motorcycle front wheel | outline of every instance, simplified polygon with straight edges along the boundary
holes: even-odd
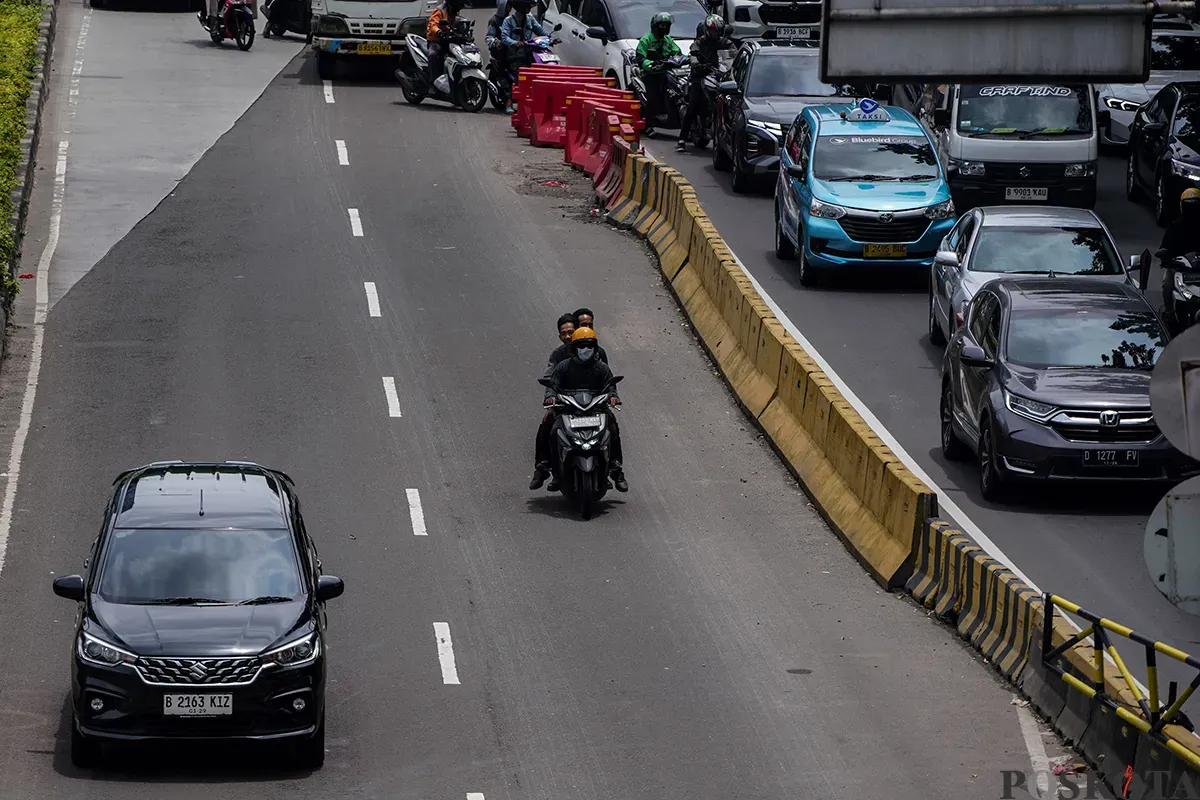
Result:
[[[486,83],[476,78],[467,78],[456,88],[459,100],[458,104],[462,109],[471,113],[476,113],[482,110],[488,99],[488,91]]]
[[[402,93],[406,101],[412,105],[419,105],[427,96],[423,93],[418,91],[411,87],[411,80],[407,83],[401,83]]]
[[[233,23],[233,31],[235,40],[238,48],[243,51],[249,51],[254,41],[255,33],[253,22],[248,14],[238,14]]]

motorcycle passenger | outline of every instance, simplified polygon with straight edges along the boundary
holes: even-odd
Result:
[[[561,361],[570,356],[569,348],[572,334],[576,328],[576,315],[568,313],[560,316],[557,322],[558,338],[562,344],[554,349],[550,355],[547,366],[542,377],[549,378],[555,366]],[[548,461],[550,436],[553,427],[554,413],[547,409],[538,430],[535,448],[535,482],[539,464]],[[548,491],[554,491],[558,489],[557,479],[551,476]],[[531,489],[537,489],[538,485],[531,485]]]
[[[1167,226],[1158,253],[1161,258],[1164,271],[1163,284],[1164,311],[1167,317],[1174,320],[1174,280],[1176,271],[1172,266],[1174,258],[1196,251],[1200,251],[1200,188],[1187,188],[1180,197],[1181,215]]]
[[[544,406],[554,406],[556,394],[582,390],[602,393],[611,386],[613,375],[607,364],[598,358],[598,341],[594,330],[587,328],[577,328],[572,335],[573,356],[559,363],[550,374],[550,386],[546,388]],[[609,462],[609,476],[618,491],[627,492],[628,488],[620,458],[621,453],[619,433],[615,428],[610,431],[611,456]],[[539,488],[550,474],[549,464],[546,460],[539,462],[530,485],[531,490]],[[610,408],[619,405],[620,401],[614,386],[609,399],[610,407],[604,410],[610,424],[614,417]]]
[[[558,363],[572,356],[572,348],[570,336],[578,328],[591,328],[595,317],[589,309],[584,308],[578,310],[572,314],[559,317],[559,327],[560,339],[563,343],[550,354],[547,367],[543,377],[549,378],[552,371]],[[597,345],[597,355],[602,362],[608,363],[606,351],[601,347]],[[564,333],[566,320],[571,322],[571,328]]]
[[[500,82],[507,86],[509,73],[507,55],[507,50],[501,40],[501,28],[504,21],[512,10],[512,0],[497,0],[497,11],[489,20],[485,40],[489,53],[490,59],[495,63]]]
[[[652,124],[662,108],[665,100],[667,83],[665,62],[672,57],[680,55],[682,51],[669,34],[673,21],[672,15],[665,12],[654,14],[651,21],[651,31],[640,40],[637,47],[637,56],[647,94],[644,115],[646,122],[645,135],[653,134]]]
[[[445,0],[444,7],[435,9],[430,16],[427,24],[426,33],[428,56],[428,71],[427,79],[431,88],[436,78],[441,75],[444,69],[446,50],[443,46],[443,37],[451,32],[458,19],[457,14],[465,7],[465,0]]]
[[[707,102],[703,89],[704,78],[710,72],[719,69],[720,63],[719,53],[731,45],[731,41],[726,34],[725,20],[715,14],[710,14],[701,25],[696,37],[689,49],[689,58],[690,72],[688,106],[685,116],[681,123],[677,148],[677,152],[685,152],[687,139],[693,125]]]

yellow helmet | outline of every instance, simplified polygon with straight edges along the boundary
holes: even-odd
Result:
[[[1194,188],[1187,188],[1181,195],[1180,200],[1182,201],[1195,200],[1200,199],[1200,189]]]
[[[590,340],[594,341],[598,339],[595,332],[592,328],[586,327],[580,327],[574,331],[571,337],[572,344],[585,340]]]

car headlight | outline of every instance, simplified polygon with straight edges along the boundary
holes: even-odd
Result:
[[[838,219],[846,215],[846,209],[840,206],[825,203],[814,198],[810,205],[810,214],[817,217],[828,219]]]
[[[964,161],[956,159],[948,159],[948,165],[949,169],[967,177],[981,177],[985,175],[985,166],[983,162],[978,162]]]
[[[1193,300],[1196,296],[1196,291],[1197,287],[1188,283],[1185,279],[1184,273],[1177,270],[1174,274],[1173,282],[1175,287],[1186,300]]]
[[[1016,414],[1038,422],[1045,422],[1057,412],[1058,408],[1052,405],[1026,398],[1006,392],[1005,394],[1007,407]]]
[[[1091,177],[1096,174],[1096,166],[1095,162],[1085,162],[1066,165],[1064,173],[1065,177],[1072,178]]]
[[[1200,181],[1200,166],[1190,164],[1172,159],[1171,164],[1171,169],[1173,174],[1187,179]]]
[[[1105,105],[1110,109],[1127,112],[1135,112],[1139,108],[1141,104],[1133,101],[1113,97],[1109,97],[1104,100]]]
[[[782,136],[783,129],[781,124],[762,120],[752,119],[747,119],[747,125],[759,128],[768,132],[776,136]]]
[[[349,35],[349,30],[345,20],[339,17],[327,16],[322,15],[318,20],[317,33],[321,34],[342,35]]]
[[[80,658],[91,663],[107,666],[115,666],[121,664],[132,664],[137,661],[137,656],[114,645],[87,633],[80,633],[77,642],[77,652]]]
[[[263,654],[262,659],[264,666],[273,664],[282,667],[290,667],[312,662],[317,657],[320,647],[319,640],[315,632],[306,635],[283,646]]]
[[[924,211],[924,215],[928,218],[934,220],[944,220],[955,216],[955,209],[952,199],[947,201],[927,207]]]

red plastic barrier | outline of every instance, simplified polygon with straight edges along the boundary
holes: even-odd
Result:
[[[581,85],[599,84],[611,86],[615,79],[592,77],[575,77],[565,80],[553,80],[539,75],[531,84],[528,97],[532,116],[530,142],[536,146],[557,146],[561,147],[566,128],[566,98],[578,90]]]
[[[619,134],[622,122],[619,116],[613,113],[608,113],[602,109],[598,109],[589,119],[589,126],[591,133],[588,138],[589,149],[582,154],[582,168],[587,175],[594,176],[606,159],[611,159],[612,139]]]
[[[531,133],[531,121],[529,99],[529,88],[535,80],[543,76],[553,79],[574,80],[581,77],[586,78],[601,77],[601,69],[591,67],[576,67],[556,65],[532,65],[519,68],[517,79],[511,94],[517,111],[510,117],[512,125],[521,137],[529,137]]]
[[[596,147],[595,132],[591,127],[591,119],[595,113],[612,113],[618,115],[621,123],[628,124],[636,129],[644,127],[644,122],[631,111],[631,106],[636,109],[636,103],[592,97],[585,97],[579,105],[579,122],[568,123],[579,125],[579,130],[574,137],[568,139],[565,149],[564,161],[582,169],[588,155]]]
[[[566,133],[564,139],[564,162],[580,167],[579,153],[588,133],[585,121],[586,115],[585,103],[589,100],[597,101],[626,117],[623,121],[628,123],[637,131],[644,130],[645,123],[640,116],[640,105],[632,96],[632,92],[594,87],[589,86],[576,92],[567,98],[566,117]]]
[[[629,154],[640,152],[640,146],[630,143],[629,138],[636,136],[635,132],[627,126],[623,125],[621,135],[613,138],[613,146],[611,150],[610,162],[604,179],[595,188],[596,195],[605,209],[611,210],[621,198],[619,192],[623,185],[626,162]]]
[[[593,186],[598,187],[611,177],[611,167],[614,161],[614,155],[617,149],[617,142],[623,142],[628,145],[636,142],[637,134],[632,127],[626,123],[620,123],[615,134],[608,139],[598,166],[594,174]]]

